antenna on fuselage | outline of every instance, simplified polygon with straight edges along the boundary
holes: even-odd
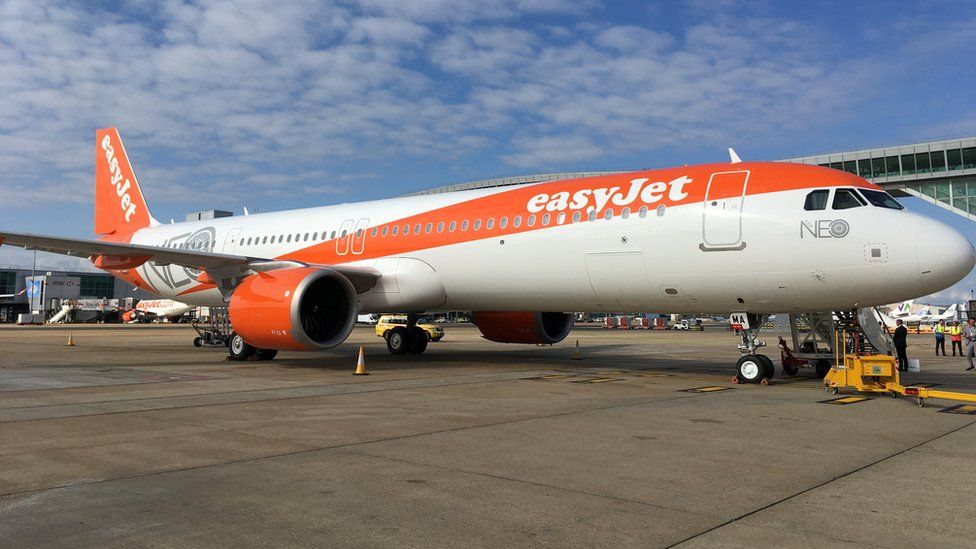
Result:
[[[742,162],[741,161],[741,159],[737,154],[732,147],[728,147],[728,151],[730,158],[730,162],[733,164]]]

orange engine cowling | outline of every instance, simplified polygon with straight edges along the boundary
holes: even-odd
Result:
[[[279,349],[310,350],[331,348],[343,342],[351,332],[357,318],[356,293],[348,278],[335,271],[325,268],[299,267],[249,275],[235,289],[229,305],[230,320],[234,330],[249,344],[260,349]]]
[[[554,312],[473,312],[473,320],[485,338],[492,341],[506,343],[551,344],[560,342],[567,336],[573,325],[573,314]]]

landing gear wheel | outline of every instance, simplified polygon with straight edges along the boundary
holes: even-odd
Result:
[[[389,352],[394,355],[402,355],[407,353],[410,346],[411,335],[407,328],[399,326],[390,330],[386,339]]]
[[[423,329],[416,327],[408,328],[411,331],[410,336],[410,340],[407,353],[417,355],[421,354],[426,350],[428,343],[427,333]]]
[[[736,366],[738,378],[741,383],[759,383],[763,377],[765,368],[765,364],[755,355],[743,355],[737,362]]]
[[[815,367],[816,374],[819,379],[823,379],[831,369],[831,365],[829,361],[825,359],[821,359],[816,362]]]
[[[203,342],[202,338],[196,336],[193,340],[193,346],[198,348],[203,346]]]
[[[276,349],[257,349],[255,354],[258,359],[263,361],[272,360],[277,356],[278,350]]]
[[[762,377],[768,379],[773,379],[775,372],[775,367],[771,359],[767,356],[760,354],[755,355],[755,357],[763,364],[764,372]]]
[[[232,332],[228,346],[230,359],[234,361],[242,361],[246,360],[255,353],[255,348],[244,341],[242,337],[235,332]]]

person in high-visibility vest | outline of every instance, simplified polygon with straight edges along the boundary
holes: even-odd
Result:
[[[942,356],[946,356],[945,345],[945,336],[946,328],[943,320],[940,319],[934,327],[933,331],[935,335],[935,352],[938,357],[940,348],[941,348]]]
[[[956,349],[958,348],[959,352],[959,356],[963,356],[962,339],[962,327],[958,321],[953,321],[949,327],[948,330],[951,342],[952,356],[956,356]]]

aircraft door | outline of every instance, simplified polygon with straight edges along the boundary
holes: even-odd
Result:
[[[239,236],[242,231],[242,228],[232,228],[229,232],[225,239],[222,250],[222,253],[229,254],[234,254],[238,245]]]
[[[355,227],[352,238],[351,253],[357,255],[363,254],[366,237],[366,232],[369,220],[368,218],[362,218],[357,221]]]
[[[345,255],[349,252],[350,242],[352,239],[352,231],[355,220],[349,219],[343,222],[340,227],[339,232],[336,238],[336,255]]]
[[[742,214],[749,175],[749,171],[735,171],[731,172],[721,172],[712,174],[707,188],[703,208],[703,243],[699,246],[702,251],[743,250],[746,243],[742,241]]]

